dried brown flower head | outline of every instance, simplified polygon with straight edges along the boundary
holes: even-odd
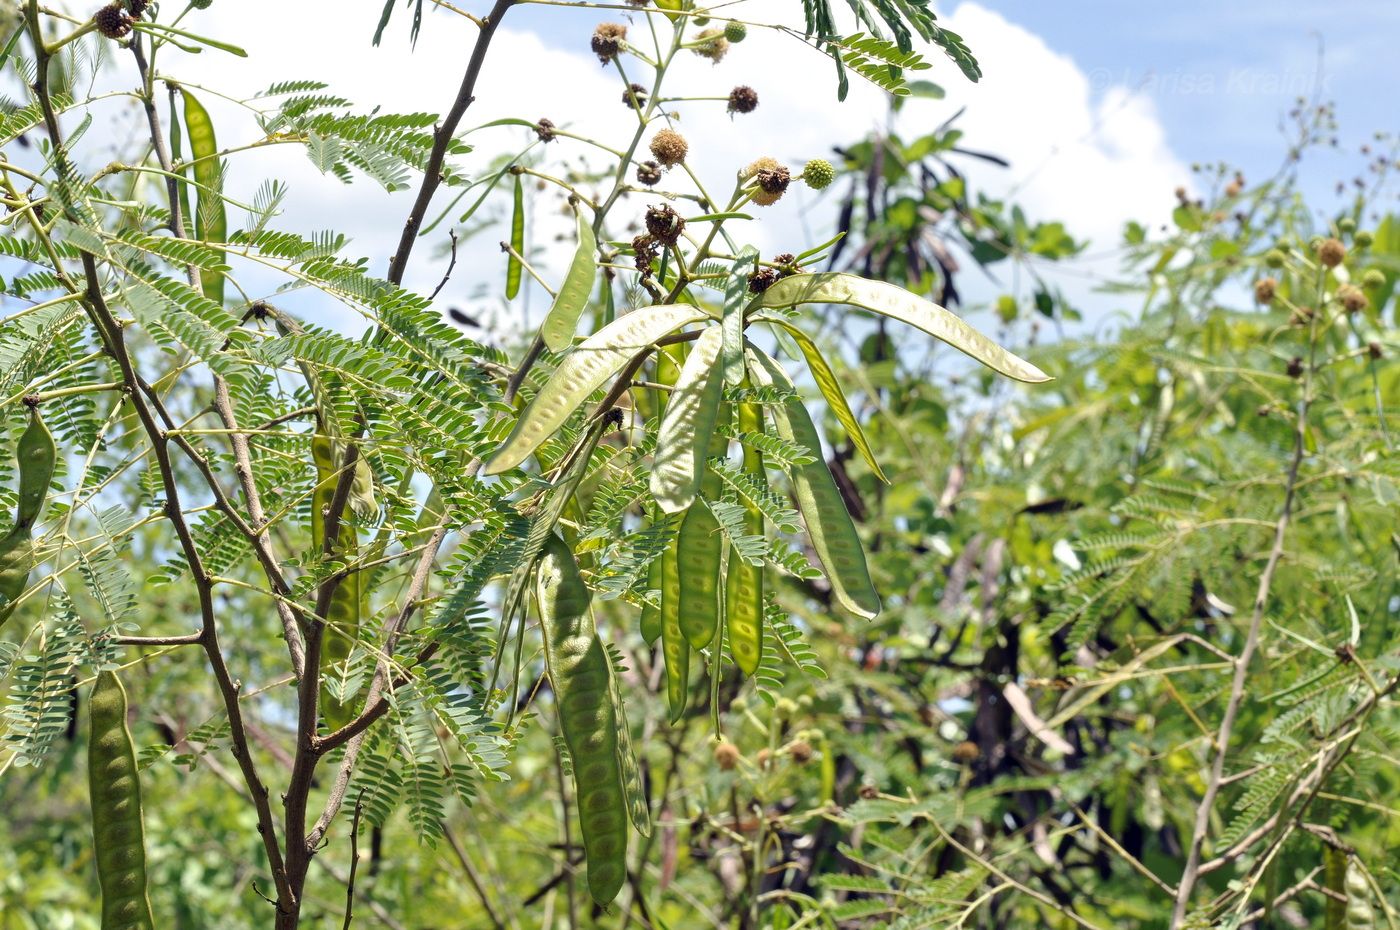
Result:
[[[1335,267],[1343,262],[1346,256],[1346,250],[1344,244],[1336,238],[1329,238],[1322,241],[1318,248],[1318,256],[1323,265],[1329,268]]]
[[[685,222],[669,204],[660,204],[648,208],[645,215],[645,224],[649,234],[656,240],[669,246],[675,246],[685,226]]]
[[[97,29],[103,36],[114,40],[123,38],[132,32],[132,19],[130,15],[120,2],[115,2],[98,10],[94,15],[93,19]]]
[[[598,57],[601,63],[606,64],[613,60],[620,52],[625,44],[627,29],[626,25],[615,23],[602,23],[597,26],[591,40],[591,48]]]
[[[639,183],[649,187],[658,184],[662,178],[662,170],[658,162],[650,159],[639,163],[636,170],[636,178]]]
[[[650,144],[650,150],[652,154],[661,165],[669,168],[684,162],[688,154],[688,144],[682,135],[670,129],[661,129],[652,140]]]
[[[745,114],[753,112],[759,104],[758,93],[751,86],[741,85],[735,87],[730,93],[728,101],[728,112]]]
[[[774,284],[780,277],[778,270],[770,267],[764,267],[756,270],[748,276],[748,290],[754,294],[761,294]]]

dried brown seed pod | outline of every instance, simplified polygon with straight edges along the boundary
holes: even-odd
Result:
[[[546,118],[541,118],[536,123],[534,129],[540,141],[546,143],[553,141],[556,137],[556,125],[550,120]]]

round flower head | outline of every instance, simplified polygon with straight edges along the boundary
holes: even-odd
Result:
[[[723,29],[705,29],[695,35],[695,40],[697,44],[692,47],[692,52],[717,64],[727,54],[730,42],[725,37]]]
[[[767,206],[777,202],[783,196],[791,181],[790,169],[770,159],[759,159],[764,162],[773,162],[759,167],[753,176],[758,188],[752,192],[751,199],[760,206]]]
[[[683,218],[668,204],[652,206],[648,208],[645,217],[645,223],[648,233],[656,240],[669,246],[674,246],[677,242],[685,225]]]
[[[724,28],[724,35],[727,40],[732,43],[738,43],[743,41],[747,36],[747,27],[743,22],[727,22]]]
[[[650,143],[650,150],[652,154],[660,164],[668,168],[683,163],[688,155],[688,145],[683,136],[673,130],[663,129],[657,133]]]
[[[1338,288],[1336,296],[1348,313],[1355,313],[1365,310],[1369,304],[1368,299],[1362,290],[1351,284],[1345,284]]]
[[[636,176],[638,182],[648,187],[655,186],[662,178],[662,170],[659,164],[653,160],[647,160],[637,165]]]
[[[1277,281],[1271,277],[1266,277],[1255,283],[1255,299],[1258,304],[1271,304],[1275,297],[1277,286]]]
[[[538,138],[541,142],[546,143],[553,141],[556,137],[556,125],[550,120],[546,118],[542,118],[536,123],[534,128]]]
[[[823,159],[813,159],[806,164],[801,176],[803,181],[814,190],[822,190],[831,184],[835,178],[835,172],[831,163]]]
[[[727,108],[730,113],[738,113],[745,114],[753,112],[759,104],[758,94],[753,88],[746,85],[735,86],[729,95]]]
[[[1319,258],[1323,265],[1330,268],[1335,267],[1344,261],[1346,254],[1345,246],[1341,241],[1335,238],[1329,238],[1321,242],[1318,248]]]
[[[95,13],[93,19],[97,29],[103,36],[114,40],[124,38],[132,31],[132,20],[126,9],[120,3],[116,2],[102,8]]]
[[[737,765],[741,757],[740,750],[732,743],[725,740],[716,744],[713,751],[713,758],[720,769],[726,771],[733,770]]]
[[[627,33],[627,28],[624,24],[610,23],[601,23],[596,28],[591,40],[591,48],[598,57],[601,63],[606,64],[613,60],[619,53],[624,45]]]
[[[647,98],[647,90],[643,85],[636,83],[630,83],[627,89],[625,89],[622,98],[622,103],[626,106],[632,109],[639,109],[645,106]]]
[[[190,0],[192,6],[197,9],[204,10],[209,8],[212,4],[212,0]]]
[[[1377,268],[1371,268],[1366,270],[1362,277],[1362,286],[1368,289],[1377,289],[1384,285],[1385,281],[1385,276],[1384,272]]]
[[[764,156],[752,162],[741,171],[739,176],[741,181],[746,181],[755,177],[760,170],[776,168],[780,166],[776,159],[766,156]]]

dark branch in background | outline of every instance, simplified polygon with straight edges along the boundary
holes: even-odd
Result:
[[[483,21],[458,93],[451,107],[440,125],[435,129],[434,140],[417,197],[404,226],[396,252],[391,260],[387,277],[395,285],[402,285],[408,262],[431,201],[442,181],[441,173],[447,150],[467,109],[475,99],[474,91],[490,42],[504,15],[517,0],[497,0]]]

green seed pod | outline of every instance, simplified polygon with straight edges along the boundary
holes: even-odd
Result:
[[[16,528],[29,529],[40,517],[54,472],[56,461],[56,447],[50,432],[40,417],[37,407],[31,407],[29,424],[19,438],[16,449],[19,474],[19,498],[16,517]]]
[[[674,724],[683,716],[686,706],[689,678],[690,645],[680,626],[680,572],[678,560],[678,535],[671,542],[661,557],[661,632],[662,650],[665,667],[670,722]]]
[[[322,637],[321,668],[323,675],[330,675],[349,658],[361,621],[363,593],[360,572],[350,572],[336,587],[326,613],[327,625]],[[320,555],[324,550],[325,514],[332,501],[344,461],[340,448],[343,444],[323,435],[312,438],[311,449],[319,480],[312,494],[311,534],[314,554]],[[321,710],[329,728],[335,730],[352,721],[356,712],[353,702],[337,700],[324,684],[321,693]],[[334,558],[348,563],[358,558],[358,541],[356,532],[344,512],[338,528],[337,544],[334,548]],[[357,466],[353,480],[357,485],[363,479]],[[356,495],[352,483],[351,510]],[[369,491],[372,497],[372,478]],[[357,465],[364,460],[356,458]]]
[[[863,547],[844,500],[822,456],[822,448],[818,432],[800,399],[794,396],[773,410],[775,431],[781,438],[810,450],[816,460],[790,469],[794,495],[814,550],[831,583],[834,601],[856,615],[870,620],[880,612],[880,601],[869,574]],[[760,386],[775,386],[785,391],[796,390],[788,376],[774,360],[750,345],[748,352],[750,373]]]
[[[227,223],[225,206],[222,196],[224,173],[224,164],[217,156],[219,149],[213,121],[205,108],[186,88],[182,88],[185,121],[191,150],[194,178],[198,185],[195,217],[196,237],[205,242],[222,243],[227,240]],[[210,269],[204,269],[201,274],[201,285],[206,297],[222,306],[225,287],[224,275]]]
[[[545,543],[538,567],[537,590],[548,674],[555,694],[561,728],[572,759],[579,819],[583,836],[590,894],[602,906],[613,900],[625,880],[629,813],[618,746],[619,720],[613,704],[613,672],[605,647],[597,635],[590,613],[591,594],[580,576],[572,551],[558,536],[551,536]]]
[[[13,602],[22,595],[28,585],[28,578],[35,562],[35,549],[27,530],[16,528],[0,540],[0,627],[6,622],[13,610]]]
[[[662,588],[664,553],[651,561],[647,573],[647,589],[655,593],[656,602],[644,605],[641,612],[640,621],[641,632],[647,644],[652,645],[662,636],[661,606],[660,595]],[[656,513],[653,518],[660,518],[662,514]]]
[[[213,0],[190,0],[190,5],[195,8],[201,10],[207,10],[212,4]]]
[[[726,39],[732,43],[738,43],[743,41],[747,36],[747,27],[744,23],[735,21],[727,22],[724,28],[724,35]]]
[[[746,563],[731,549],[726,582],[725,612],[730,651],[739,667],[746,675],[753,675],[760,665],[762,653],[764,578],[762,566]],[[758,404],[743,403],[738,406],[737,419],[740,433],[760,433],[764,430],[761,409]],[[745,445],[743,452],[743,470],[766,488],[767,482],[761,451]],[[763,513],[750,502],[745,501],[745,534],[761,536],[765,533]]]
[[[147,892],[146,855],[144,844],[139,776],[130,733],[127,727],[127,698],[123,687],[114,672],[99,673],[89,704],[89,784],[94,834],[94,849],[102,898],[102,930],[153,930],[154,924]]]
[[[679,623],[683,634],[693,649],[704,649],[714,640],[720,617],[720,571],[724,550],[724,543],[718,521],[710,510],[707,501],[718,499],[720,493],[719,480],[704,462],[701,487],[705,500],[698,500],[689,507],[678,531]],[[729,441],[722,428],[728,411],[726,406],[709,428],[708,457],[724,457]]]
[[[704,501],[698,501],[689,507],[678,532],[679,620],[681,631],[692,648],[699,649],[707,647],[713,641],[719,618],[720,600],[719,571],[723,548],[718,522]]]
[[[31,405],[29,423],[17,442],[16,455],[19,474],[19,493],[14,527],[0,540],[0,625],[4,624],[13,611],[13,602],[22,595],[28,584],[29,575],[35,563],[35,547],[32,540],[33,527],[41,515],[56,464],[56,446],[36,407]]]

